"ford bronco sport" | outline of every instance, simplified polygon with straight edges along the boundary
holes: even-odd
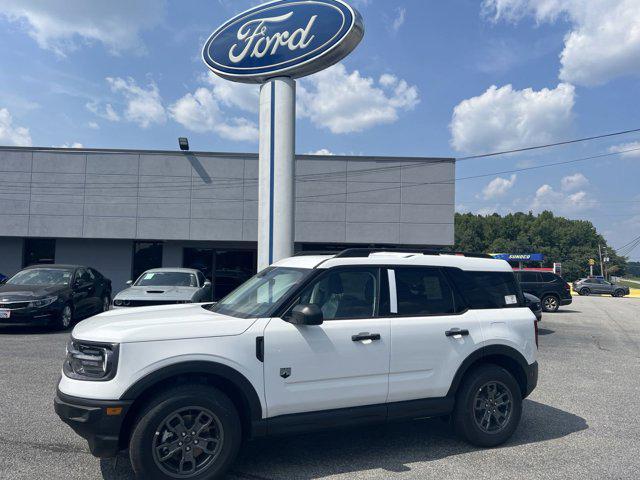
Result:
[[[217,304],[163,306],[107,312],[78,324],[72,332],[55,401],[56,413],[87,441],[94,456],[108,457],[128,448],[133,469],[140,478],[209,480],[221,476],[234,460],[243,439],[326,428],[449,415],[455,431],[470,444],[491,448],[508,440],[519,424],[523,400],[537,384],[537,325],[508,263],[478,256],[354,249],[330,256],[302,256],[283,260],[255,276]]]

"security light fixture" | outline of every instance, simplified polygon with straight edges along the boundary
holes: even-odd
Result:
[[[189,148],[189,143],[188,138],[182,137],[181,136],[178,140],[179,142],[179,146],[182,151],[189,151],[190,147]]]

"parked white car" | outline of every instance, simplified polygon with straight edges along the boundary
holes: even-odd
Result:
[[[504,443],[519,425],[523,401],[537,385],[537,323],[508,264],[502,260],[437,254],[385,252],[355,249],[333,256],[312,256],[287,259],[259,273],[216,305],[183,305],[111,311],[80,323],[73,331],[55,401],[56,413],[89,443],[92,454],[105,458],[128,448],[133,469],[139,478],[168,479],[218,479],[231,465],[244,438],[407,419],[450,415],[456,432],[474,445],[492,447]]]
[[[117,294],[113,300],[113,309],[191,303],[203,303],[212,301],[212,285],[198,269],[161,268],[145,271],[135,282],[127,281],[129,287]]]

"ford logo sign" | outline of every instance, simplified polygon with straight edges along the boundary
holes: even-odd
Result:
[[[229,80],[247,83],[262,83],[271,78],[282,76],[298,78],[318,72],[342,60],[359,44],[364,35],[364,24],[358,12],[342,0],[278,0],[253,8],[231,19],[212,34],[203,48],[203,59],[209,68],[218,75]]]

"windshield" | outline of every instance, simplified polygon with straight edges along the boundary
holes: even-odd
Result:
[[[68,285],[74,272],[70,270],[54,269],[28,269],[20,272],[7,281],[7,284],[12,285]]]
[[[282,268],[269,268],[258,274],[243,284],[211,308],[211,311],[240,318],[263,317],[294,288],[302,283],[310,274],[312,270],[304,269]]]
[[[146,272],[139,278],[135,284],[135,286],[173,286],[194,287],[198,287],[197,279],[195,274],[180,272]]]

